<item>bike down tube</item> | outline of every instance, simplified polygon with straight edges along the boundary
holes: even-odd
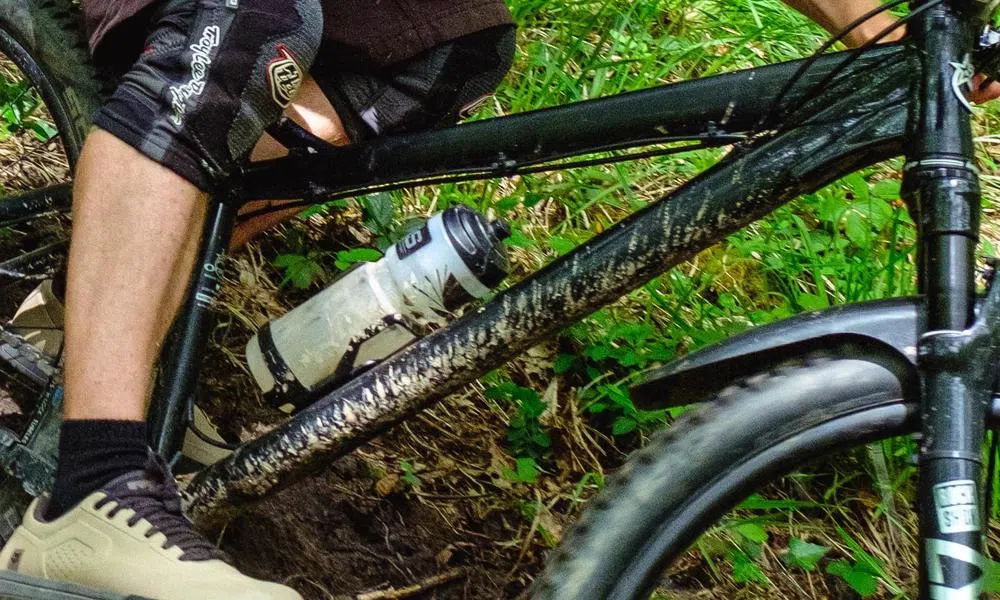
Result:
[[[241,505],[249,504],[319,469],[389,427],[606,304],[799,195],[814,190],[843,175],[899,153],[906,126],[911,73],[918,71],[912,52],[902,52],[882,66],[840,81],[811,107],[812,121],[737,153],[667,197],[638,212],[451,325],[420,340],[322,398],[281,427],[238,449],[232,456],[198,473],[184,492],[189,513],[205,527],[219,526]]]

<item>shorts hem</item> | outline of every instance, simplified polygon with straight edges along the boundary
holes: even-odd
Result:
[[[196,187],[202,192],[209,192],[209,178],[204,168],[196,161],[179,152],[173,151],[151,140],[146,133],[141,132],[116,115],[112,108],[116,100],[112,99],[96,113],[93,121],[95,126],[109,133],[130,146],[154,162],[167,168]],[[168,160],[161,160],[151,153],[151,147],[155,148],[163,156],[167,156]]]

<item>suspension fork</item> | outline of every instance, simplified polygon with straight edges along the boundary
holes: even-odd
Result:
[[[975,250],[979,235],[980,189],[975,167],[969,107],[963,94],[972,77],[971,55],[978,19],[976,2],[948,1],[927,11],[910,31],[922,55],[921,99],[912,122],[911,141],[904,174],[903,194],[918,220],[920,284],[928,305],[928,323],[918,345],[918,363],[922,379],[920,474],[921,563],[920,598],[924,600],[972,600],[981,597],[985,563],[983,556],[984,522],[982,511],[982,450],[985,434],[985,415],[990,392],[989,361],[995,357],[994,325],[975,320]],[[998,310],[987,307],[983,313],[996,314]],[[920,0],[914,8],[930,1]]]

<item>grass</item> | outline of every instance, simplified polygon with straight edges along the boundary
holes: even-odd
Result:
[[[513,598],[540,567],[542,557],[628,453],[684,409],[650,412],[637,409],[626,391],[644,372],[704,345],[808,309],[914,293],[914,227],[899,198],[898,162],[856,174],[789,205],[575,325],[360,453],[376,499],[395,494],[439,512],[462,533],[484,523],[469,543],[494,562],[505,576],[488,594]],[[234,259],[223,300],[230,311],[213,336],[217,346],[208,371],[221,374],[207,385],[219,397],[255,397],[243,364],[242,347],[254,329],[324,286],[357,261],[373,259],[422,219],[455,204],[465,204],[511,223],[512,282],[521,279],[712,165],[724,151],[704,150],[636,162],[383,194],[312,209]],[[657,598],[914,597],[915,540],[913,441],[899,438],[872,445],[760,490],[706,534],[674,568],[671,587]],[[569,2],[508,0],[520,28],[515,68],[479,118],[529,110],[809,55],[827,36],[777,0],[576,0]],[[987,222],[983,252],[992,255],[997,237],[990,221],[1000,184],[994,156],[1000,112],[987,107],[977,119],[977,142],[982,160]],[[12,115],[0,135],[32,132],[40,140],[51,134],[16,88],[0,88]],[[259,432],[262,409],[219,406],[239,433]]]
[[[559,337],[550,375],[526,378],[517,364],[486,377],[486,397],[509,415],[506,449],[517,462],[510,479],[525,487],[539,489],[548,480],[561,480],[559,448],[568,445],[560,423],[544,422],[546,393],[552,381],[571,382],[565,402],[574,402],[603,441],[605,455],[591,464],[593,471],[571,475],[582,483],[612,465],[625,452],[671,415],[638,411],[627,396],[627,387],[642,371],[738,332],[806,310],[913,293],[915,228],[899,197],[898,163],[853,175],[788,206],[569,329]],[[662,597],[680,597],[704,587],[715,597],[807,597],[843,593],[869,597],[913,598],[916,546],[910,502],[914,491],[913,442],[891,439],[779,484],[734,513],[703,538],[679,567],[678,578],[695,581],[688,590]],[[512,76],[498,94],[492,113],[517,112],[807,55],[825,39],[824,33],[776,0],[551,3],[526,0],[510,2],[521,27],[519,54]],[[401,197],[409,215],[459,201],[490,210],[513,223],[516,278],[528,274],[716,161],[720,151],[704,151],[631,164],[588,168],[562,174],[527,176],[492,185],[471,184],[405,193]],[[991,151],[997,111],[990,107],[979,118],[979,142],[986,166],[987,207],[995,183]]]

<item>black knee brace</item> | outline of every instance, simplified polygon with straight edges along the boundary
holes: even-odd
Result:
[[[316,55],[322,36],[322,14],[319,0],[168,0],[155,20],[155,25],[139,58],[122,79],[117,90],[95,117],[96,124],[207,192],[247,156],[267,126],[276,120],[291,100]]]

